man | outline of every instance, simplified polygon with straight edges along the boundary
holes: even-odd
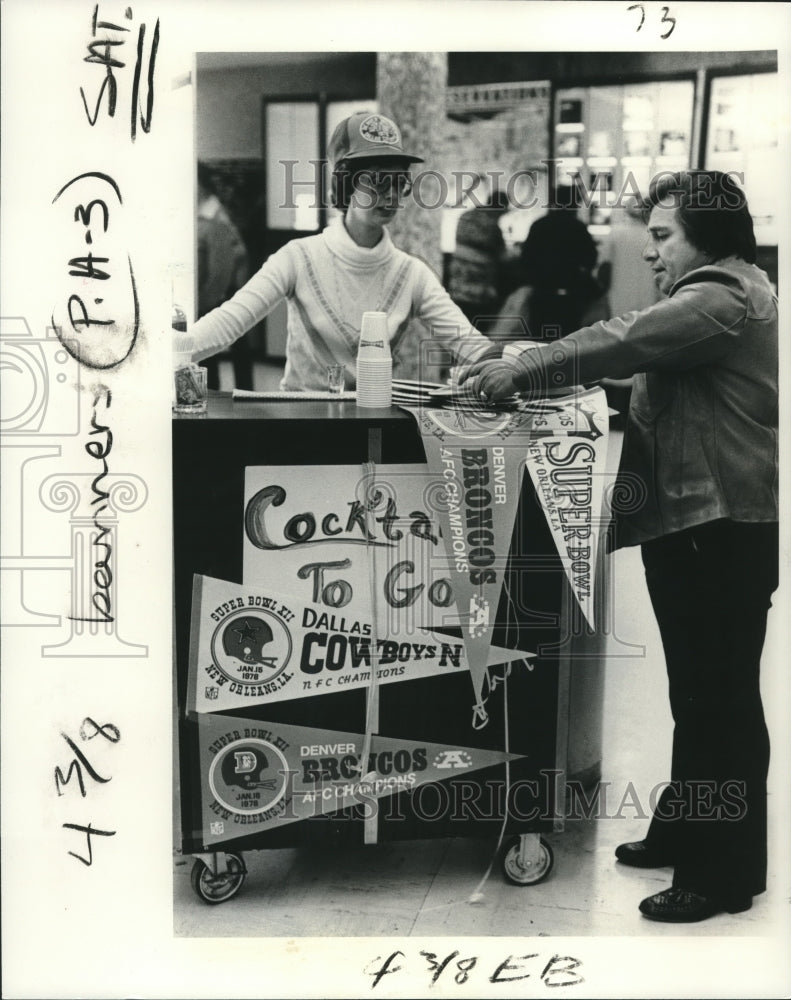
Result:
[[[660,799],[645,840],[621,845],[615,853],[620,863],[645,868],[674,865],[673,886],[642,901],[640,911],[655,921],[686,922],[748,909],[766,884],[766,785],[769,745],[759,687],[759,669],[769,607],[778,572],[777,419],[777,303],[766,275],[755,266],[756,244],[745,196],[730,176],[717,171],[692,171],[659,177],[649,192],[648,240],[643,254],[665,299],[650,307],[581,329],[551,346],[536,346],[517,358],[475,363],[461,379],[480,399],[497,400],[513,393],[636,375],[620,470],[645,492],[645,501],[615,512],[613,547],[640,543],[650,596],[660,630],[667,664],[674,729],[671,780]]]

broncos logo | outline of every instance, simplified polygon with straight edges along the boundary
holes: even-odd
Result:
[[[252,746],[241,750],[229,752],[222,764],[221,771],[222,777],[227,786],[235,786],[246,791],[260,788],[274,791],[279,781],[275,778],[265,778],[264,774],[269,768],[269,762],[264,752]]]

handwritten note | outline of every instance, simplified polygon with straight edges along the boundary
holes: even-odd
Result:
[[[79,90],[89,125],[95,126],[102,109],[110,119],[116,115],[118,99],[118,81],[114,71],[125,69],[127,65],[120,57],[128,58],[123,47],[132,43],[134,62],[132,70],[132,82],[128,109],[131,141],[136,141],[138,121],[144,133],[151,131],[154,106],[154,89],[156,59],[160,36],[160,20],[156,21],[150,46],[145,78],[146,87],[145,108],[140,107],[140,94],[146,57],[145,46],[147,27],[145,23],[139,23],[136,44],[134,44],[130,26],[100,19],[100,4],[93,8],[91,31],[87,45],[88,55],[84,57],[84,62],[104,69],[104,74],[99,74],[101,82],[91,109],[85,89],[82,85]],[[129,6],[125,8],[122,16],[125,21],[134,22],[133,8]],[[107,6],[120,7],[120,5],[102,5],[102,14]]]
[[[426,976],[426,986],[433,987],[444,976],[443,982],[448,989],[448,983],[461,987],[468,984],[474,987],[476,979],[493,984],[522,982],[532,978],[547,988],[575,986],[585,982],[584,978],[579,971],[583,963],[574,957],[555,954],[548,959],[538,953],[516,955],[510,954],[491,969],[474,954],[462,954],[457,950],[444,954],[421,950],[417,955],[397,950],[392,952],[385,958],[378,956],[365,966],[364,973],[372,978],[371,989],[375,990],[385,977],[394,976],[401,972],[420,970],[420,958],[424,959],[423,970]]]
[[[72,218],[75,250],[67,257],[68,292],[51,313],[51,326],[64,350],[89,374],[88,389],[91,395],[90,432],[83,451],[100,466],[90,480],[90,493],[86,505],[93,515],[87,532],[89,557],[81,561],[76,589],[83,591],[83,599],[68,617],[75,622],[106,625],[115,623],[114,525],[108,519],[111,493],[109,457],[115,439],[109,416],[114,392],[107,383],[96,378],[99,372],[105,381],[124,365],[137,344],[140,331],[140,308],[138,290],[131,257],[116,235],[115,219],[125,206],[121,188],[101,162],[67,180],[51,200],[55,210]],[[88,128],[95,129],[116,115],[120,88],[117,73],[128,66],[125,50],[132,36],[133,9],[126,6],[120,22],[105,19],[98,4],[93,7],[85,62],[94,76],[97,66],[102,72],[98,95],[90,108],[83,84],[79,88]],[[135,143],[139,126],[146,135],[151,130],[154,108],[156,56],[161,32],[157,19],[147,60],[145,109],[140,108],[147,24],[137,24],[137,43],[132,49],[131,84],[129,92],[129,142]],[[75,779],[82,798],[87,796],[86,777],[100,786],[109,782],[71,735],[63,731],[62,736],[73,755],[65,772],[59,764],[54,769],[58,796],[64,795],[70,782]],[[90,822],[63,822],[62,827],[84,837],[83,851],[69,850],[69,854],[88,868],[94,865],[94,839],[114,837],[117,830],[95,826]],[[120,740],[120,729],[112,724],[99,725],[87,716],[80,727],[80,740],[87,741],[99,736],[115,744]],[[86,656],[98,655],[98,645],[92,654],[89,641],[82,647]]]
[[[111,776],[102,776],[86,754],[85,750],[69,734],[62,732],[62,737],[73,756],[65,773],[60,765],[55,766],[54,771],[55,786],[59,797],[64,795],[71,780],[76,779],[80,794],[83,799],[87,797],[86,774],[94,783],[105,784],[111,780]],[[113,837],[117,831],[95,828],[90,821],[86,824],[63,822],[63,829],[72,830],[85,835],[85,849],[87,856],[70,849],[67,853],[89,868],[93,863],[93,849],[92,836]],[[100,725],[87,716],[80,725],[79,736],[80,741],[89,741],[99,736],[113,744],[119,743],[121,736],[120,729],[111,723]]]

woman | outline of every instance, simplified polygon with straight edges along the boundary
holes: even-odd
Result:
[[[457,360],[477,360],[491,346],[451,300],[430,268],[422,261],[395,248],[386,230],[412,186],[409,167],[422,158],[404,152],[398,127],[385,116],[360,111],[338,124],[329,143],[329,158],[332,165],[332,202],[342,213],[321,234],[292,241],[270,257],[252,279],[229,300],[199,320],[192,328],[195,344],[194,359],[201,360],[229,346],[285,299],[288,305],[287,357],[282,390],[326,390],[326,366],[343,363],[347,387],[354,388],[357,350],[362,316],[365,311],[386,311],[395,369],[398,373],[398,350],[411,321],[417,317]]]
[[[671,781],[661,797],[644,840],[620,845],[615,854],[620,862],[638,867],[674,866],[673,887],[643,900],[639,909],[650,919],[678,922],[701,920],[718,912],[747,910],[766,884],[766,782],[769,746],[759,688],[759,666],[771,596],[778,583],[777,449],[777,302],[766,275],[754,266],[756,251],[752,222],[743,193],[728,175],[713,170],[663,175],[649,192],[648,242],[643,254],[666,298],[649,308],[581,329],[553,345],[534,347],[515,359],[474,364],[462,378],[468,388],[484,399],[498,399],[517,391],[636,375],[620,470],[646,498],[614,518],[614,547],[640,543],[649,591],[665,650],[674,727]]]

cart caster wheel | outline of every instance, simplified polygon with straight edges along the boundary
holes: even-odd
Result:
[[[550,846],[542,837],[539,841],[539,856],[531,863],[525,866],[520,862],[520,837],[516,837],[507,845],[502,858],[502,869],[506,880],[515,885],[522,886],[535,885],[545,880],[551,872],[554,862],[554,856]]]
[[[215,876],[203,860],[197,859],[194,863],[191,874],[191,881],[192,887],[201,900],[209,904],[218,904],[226,901],[234,897],[242,887],[247,873],[241,856],[233,853],[226,853],[227,872]]]

